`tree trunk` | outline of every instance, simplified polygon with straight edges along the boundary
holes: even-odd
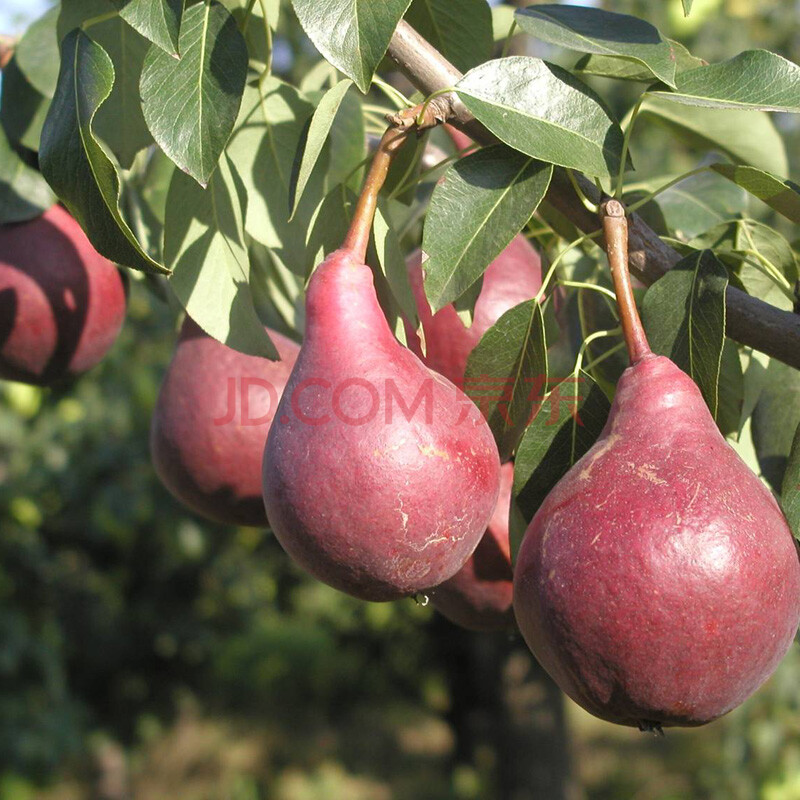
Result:
[[[475,633],[463,630],[437,616],[434,626],[434,637],[439,647],[451,694],[450,721],[456,733],[455,763],[474,765],[481,773],[488,771],[481,766],[491,764],[492,797],[498,800],[577,800],[581,795],[571,770],[571,755],[561,692],[533,658],[519,635]]]

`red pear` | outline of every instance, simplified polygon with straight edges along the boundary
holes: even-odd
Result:
[[[516,236],[500,255],[487,267],[475,306],[472,324],[467,328],[451,303],[433,315],[424,293],[421,253],[418,249],[407,260],[408,273],[425,339],[426,350],[424,354],[417,334],[408,323],[405,327],[409,346],[429,366],[462,389],[469,355],[485,332],[509,309],[538,295],[542,280],[540,255],[522,234]],[[468,629],[487,631],[513,627],[512,592],[512,572],[509,544],[508,521],[513,465],[503,466],[500,495],[490,524],[475,552],[459,573],[434,591],[431,596],[432,604],[448,619]],[[469,138],[456,129],[445,126],[457,147],[462,150],[472,142]]]
[[[431,600],[436,609],[451,621],[467,629],[479,631],[489,631],[513,628],[514,620],[512,605],[513,594],[509,536],[509,510],[513,480],[513,466],[510,462],[502,465],[499,497],[487,529],[473,554],[456,574],[432,591]]]
[[[126,291],[122,276],[115,266],[95,251],[78,224],[61,206],[56,205],[34,220],[0,226],[0,378],[40,385],[49,385],[59,380],[77,375],[96,365],[112,346],[123,324],[126,307]]]
[[[455,146],[460,151],[465,150],[471,145],[475,143],[469,136],[458,129],[446,123],[443,127]]]
[[[296,343],[273,331],[268,332],[282,360],[275,362],[235,351],[209,336],[187,316],[183,324],[174,355],[165,376],[151,422],[150,448],[154,466],[159,477],[172,494],[188,507],[211,520],[229,524],[263,526],[268,525],[261,495],[261,461],[268,432],[299,349]]]
[[[343,246],[329,255],[312,275],[307,288],[305,338],[268,437],[263,461],[263,493],[272,529],[287,553],[309,572],[337,589],[366,600],[390,600],[427,590],[453,576],[473,553],[493,513],[499,490],[499,455],[490,430],[473,403],[449,381],[431,370],[395,339],[377,300],[372,272],[364,261],[378,196],[393,157],[412,128],[387,129],[375,154]]]
[[[453,306],[449,304],[433,315],[424,293],[420,250],[413,253],[407,260],[409,279],[415,298],[426,346],[424,356],[418,337],[410,325],[406,325],[407,339],[412,350],[418,354],[426,364],[462,388],[468,356],[485,332],[509,309],[536,296],[541,286],[541,257],[522,234],[516,236],[506,248],[486,269],[480,293],[475,305],[472,324],[467,328]]]
[[[644,729],[705,724],[738,706],[768,678],[793,641],[800,618],[800,563],[792,534],[773,496],[722,437],[695,383],[668,358],[650,353],[627,278],[627,240],[622,207],[609,200],[604,221],[621,320],[632,363],[621,376],[607,423],[597,442],[558,483],[536,513],[523,539],[514,572],[514,607],[519,628],[535,656],[565,692],[591,713],[610,721]]]
[[[294,560],[322,581],[364,600],[389,600],[423,591],[448,579],[460,569],[476,547],[494,511],[499,485],[499,457],[491,432],[475,406],[449,381],[426,367],[417,356],[396,342],[376,298],[371,269],[348,247],[333,252],[312,275],[306,297],[306,329],[304,342],[268,437],[263,466],[263,488],[268,517],[277,538]]]
[[[629,367],[620,379],[608,422],[598,441],[556,486],[539,509],[525,535],[516,565],[514,606],[521,631],[539,661],[573,699],[598,717],[629,725],[698,725],[713,720],[741,703],[767,679],[790,646],[800,621],[800,565],[791,532],[771,493],[747,467],[720,434],[695,383],[666,357],[649,356]]]

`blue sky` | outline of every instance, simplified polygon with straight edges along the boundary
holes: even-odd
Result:
[[[0,0],[0,33],[9,34],[16,34],[22,32],[30,21],[38,17],[49,7],[50,3],[45,0]]]

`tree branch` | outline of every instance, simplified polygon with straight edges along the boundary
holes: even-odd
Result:
[[[729,285],[726,296],[726,332],[732,339],[761,351],[795,368],[800,369],[800,314],[779,309]],[[462,74],[407,23],[401,20],[389,45],[388,54],[417,88],[426,94],[454,86]],[[664,242],[638,215],[632,214],[629,221],[629,265],[632,273],[649,285],[674,266],[681,256]],[[599,219],[586,208],[577,196],[563,170],[557,167],[545,199],[583,232],[592,232],[600,227]],[[482,144],[493,144],[498,140],[471,115],[454,94],[445,96],[450,100],[450,122]],[[582,176],[576,175],[582,191],[597,205],[601,199],[594,184]]]

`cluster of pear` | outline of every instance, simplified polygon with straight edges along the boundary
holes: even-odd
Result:
[[[302,348],[270,330],[282,360],[274,362],[237,353],[207,336],[187,317],[152,418],[151,451],[155,469],[172,493],[193,510],[213,520],[235,524],[269,525],[294,559],[313,574],[337,588],[364,599],[387,600],[424,592],[441,612],[464,627],[487,630],[513,627],[511,567],[508,525],[513,465],[499,466],[496,447],[484,420],[462,392],[467,357],[484,332],[509,308],[534,296],[542,284],[539,256],[524,236],[518,236],[487,269],[471,326],[467,328],[451,305],[432,315],[424,293],[420,251],[406,261],[426,345],[424,353],[415,329],[407,324],[408,350],[396,341],[377,302],[371,270],[346,247],[333,254],[314,273],[308,286],[305,340]],[[263,495],[261,464],[268,433],[270,442],[264,458]]]
[[[629,286],[624,210],[611,200],[602,217],[630,364],[620,380],[606,426],[594,446],[562,478],[533,517],[512,569],[508,528],[514,465],[502,464],[489,426],[462,390],[468,355],[483,334],[508,308],[536,296],[542,283],[539,256],[520,235],[486,270],[472,325],[466,328],[452,305],[432,314],[424,294],[421,253],[406,262],[426,346],[409,324],[406,348],[397,341],[382,311],[365,257],[377,195],[404,132],[390,129],[380,143],[346,239],[312,274],[306,291],[306,325],[302,346],[270,330],[281,359],[273,362],[231,351],[186,318],[152,418],[151,449],[155,469],[168,489],[191,509],[215,521],[270,527],[287,553],[311,575],[357,598],[381,602],[425,593],[447,617],[469,629],[490,630],[517,626],[531,650],[565,692],[600,718],[645,729],[705,724],[737,706],[767,679],[792,642],[800,619],[800,562],[791,532],[773,496],[724,441],[695,383],[670,360],[650,352]],[[58,205],[33,222],[0,227],[0,377],[45,385],[83,371],[102,358],[119,331],[125,311],[125,287],[116,268],[94,252],[75,221]]]
[[[517,625],[532,651],[566,693],[599,718],[644,729],[705,724],[737,706],[767,679],[791,644],[800,619],[800,562],[791,532],[772,495],[724,441],[695,383],[667,358],[651,354],[633,302],[625,256],[613,271],[631,363],[621,379],[607,424],[596,444],[559,482],[529,524],[513,571],[509,552],[508,523],[513,464],[501,464],[488,426],[462,393],[466,358],[483,333],[509,308],[536,295],[542,281],[539,259],[525,239],[519,236],[486,271],[472,326],[466,328],[452,306],[432,314],[423,293],[421,254],[408,259],[409,279],[416,298],[425,348],[409,325],[407,349],[396,340],[378,303],[371,270],[365,263],[366,240],[377,190],[369,178],[346,241],[313,272],[306,293],[306,334],[289,374],[273,364],[262,373],[283,386],[280,402],[256,437],[265,446],[261,487],[270,527],[288,554],[311,575],[355,597],[380,602],[424,592],[445,615],[466,627],[487,630]],[[255,494],[254,480],[206,481],[204,491],[233,499]],[[196,465],[210,463],[207,455],[193,455]]]

